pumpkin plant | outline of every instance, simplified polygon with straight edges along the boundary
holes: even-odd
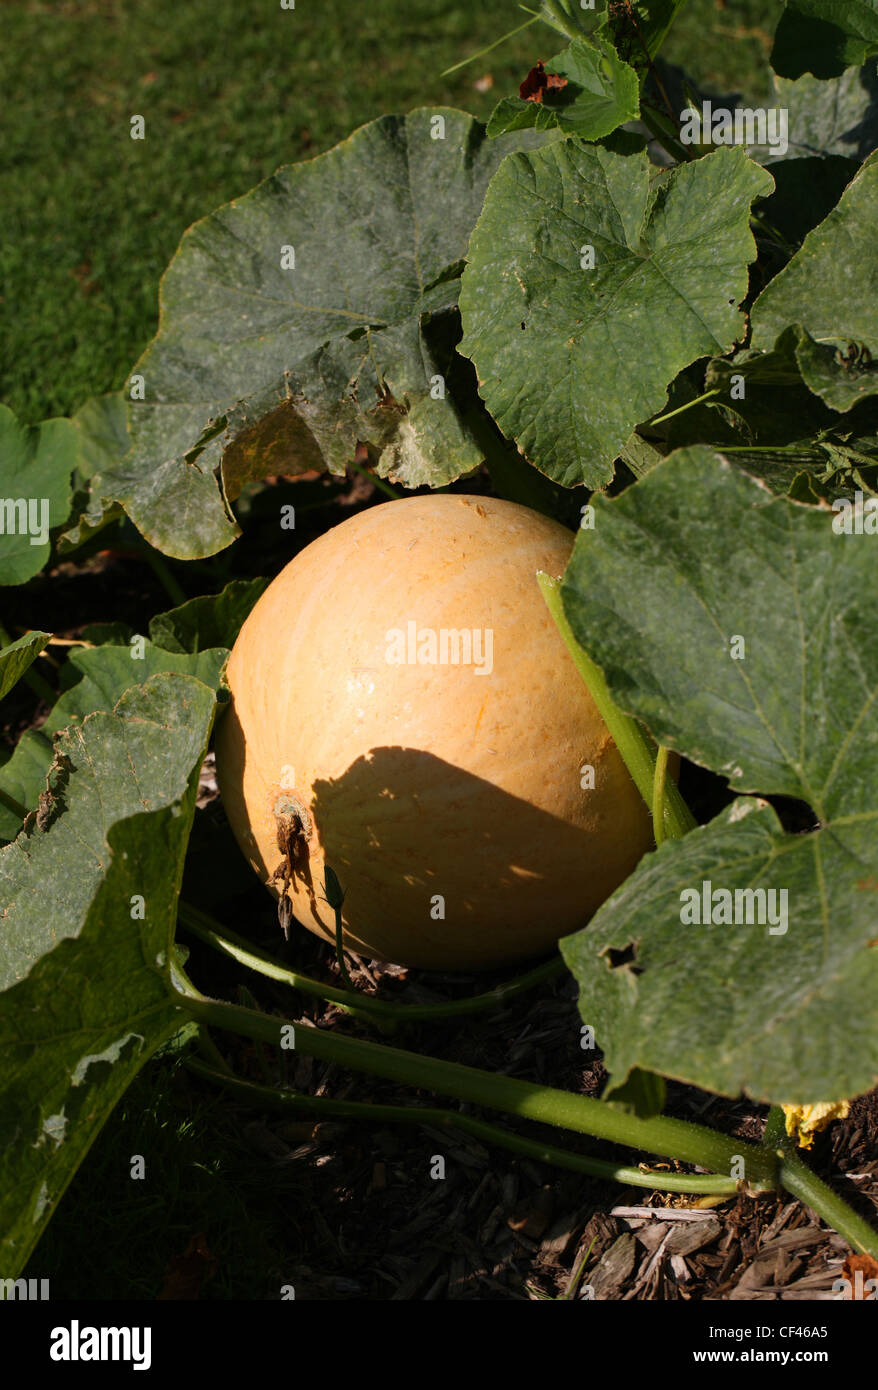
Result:
[[[74,417],[26,427],[0,407],[0,584],[24,587],[44,568],[115,543],[144,558],[172,599],[143,634],[117,622],[54,645],[50,605],[40,628],[0,633],[0,696],[28,680],[49,709],[0,768],[0,1276],[20,1272],[101,1126],[138,1070],[173,1039],[200,1076],[255,1104],[350,1118],[455,1126],[515,1152],[631,1185],[714,1197],[786,1187],[861,1251],[878,1257],[877,1231],[803,1163],[797,1143],[878,1082],[878,618],[872,596],[878,571],[878,170],[873,6],[838,3],[818,22],[813,4],[789,0],[773,44],[775,116],[711,102],[657,54],[683,0],[542,1],[533,69],[483,126],[463,112],[434,107],[372,121],[330,152],[278,173],[188,230],[162,281],[160,330],[120,393],[88,401]],[[405,1025],[485,1011],[567,969],[611,1077],[601,1100],[476,1069],[396,1046]],[[280,931],[310,926],[336,951],[339,985],[304,977],[181,891],[201,772],[214,730],[225,811],[247,858],[278,899]],[[587,1134],[694,1168],[675,1172],[585,1155],[457,1109],[343,1101],[236,1076],[220,1047],[228,1032],[530,1122]],[[233,545],[275,477],[339,476],[366,473],[373,503],[296,553],[273,577],[234,579],[211,558]],[[530,962],[527,972],[453,1003],[403,1004],[352,989],[346,949],[433,969]],[[188,937],[293,990],[338,1003],[343,1024],[330,1030],[280,1015],[206,996],[188,974]],[[665,1078],[771,1106],[759,1144],[665,1115]],[[704,809],[686,804],[686,770],[712,789]],[[295,539],[295,505],[282,505],[273,525]]]

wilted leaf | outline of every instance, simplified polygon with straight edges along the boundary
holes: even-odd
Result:
[[[687,0],[626,0],[627,3],[612,5],[597,31],[599,36],[611,39],[622,58],[634,66],[642,82],[650,70],[651,60],[659,50],[677,14]]]
[[[238,532],[229,504],[250,480],[322,467],[341,473],[361,441],[380,454],[379,471],[409,485],[442,485],[476,467],[483,456],[446,381],[454,346],[460,268],[489,178],[508,150],[539,145],[546,137],[531,132],[487,142],[484,127],[462,112],[436,108],[374,120],[322,157],[282,168],[250,192],[190,227],[164,277],[159,333],[133,372],[144,378],[145,400],[129,402],[132,453],[105,481],[140,530],[162,551],[185,558],[210,554],[229,544]]]
[[[53,735],[97,710],[110,711],[128,688],[144,684],[159,672],[175,672],[190,675],[216,690],[228,653],[226,649],[216,649],[193,656],[166,651],[144,639],[143,656],[138,658],[133,647],[109,644],[93,649],[72,649],[65,667],[65,677],[68,687],[60,695],[44,723],[37,729],[29,729],[22,735],[11,757],[0,770],[0,787],[29,810],[36,808],[52,761]],[[9,840],[19,832],[20,823],[11,811],[0,804],[0,838]]]
[[[125,398],[121,391],[88,400],[71,418],[79,433],[73,514],[75,519],[58,538],[59,553],[71,550],[88,539],[104,526],[122,516],[122,509],[115,501],[104,499],[104,492],[111,493],[112,487],[104,487],[103,476],[112,472],[125,456],[131,443],[127,428],[127,412]]]

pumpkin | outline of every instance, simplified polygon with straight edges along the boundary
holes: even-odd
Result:
[[[344,945],[363,956],[427,969],[487,969],[546,953],[560,937],[582,926],[653,844],[650,817],[544,603],[536,578],[539,569],[557,577],[569,560],[574,534],[540,514],[510,502],[470,495],[430,494],[381,504],[346,520],[303,549],[271,583],[244,623],[227,666],[231,700],[217,733],[217,776],[229,823],[252,867],[306,928],[333,941],[336,919],[324,896],[324,865],[332,867],[344,890]]]

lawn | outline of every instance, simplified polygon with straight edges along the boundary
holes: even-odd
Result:
[[[452,104],[485,119],[497,98],[512,91],[532,62],[560,47],[544,25],[533,26],[449,77],[442,69],[485,47],[526,18],[511,0],[485,0],[478,6],[422,0],[376,0],[353,11],[344,0],[301,0],[293,11],[266,0],[244,6],[234,0],[151,0],[147,5],[121,0],[5,0],[0,81],[5,96],[0,161],[0,281],[3,287],[0,398],[29,422],[71,412],[92,395],[119,388],[157,326],[159,278],[186,227],[286,163],[317,155],[378,114],[424,105]],[[747,59],[753,96],[765,89],[771,33],[781,8],[777,0],[691,0],[664,52],[704,84],[723,90],[733,81],[728,64]],[[130,119],[144,116],[145,139],[130,138]],[[730,35],[748,36],[733,56]]]

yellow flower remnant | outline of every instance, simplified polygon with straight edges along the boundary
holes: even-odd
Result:
[[[795,1138],[798,1146],[807,1149],[812,1148],[814,1135],[827,1128],[833,1120],[847,1118],[851,1104],[847,1099],[842,1101],[821,1103],[801,1106],[791,1105],[782,1106],[786,1119],[786,1134]]]

